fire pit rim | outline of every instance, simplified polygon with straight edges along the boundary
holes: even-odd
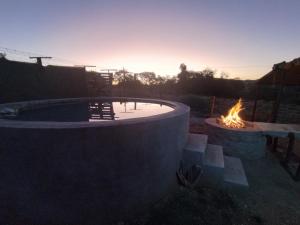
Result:
[[[241,128],[235,128],[227,127],[217,122],[218,118],[216,117],[212,117],[205,119],[205,122],[212,126],[213,126],[217,127],[221,129],[225,129],[230,131],[243,132],[261,132],[261,129],[254,123],[249,121],[245,121],[247,125],[248,124],[251,124],[251,126],[249,126]]]

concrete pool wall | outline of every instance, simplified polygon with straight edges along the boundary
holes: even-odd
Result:
[[[179,166],[183,148],[187,140],[189,113],[189,108],[183,104],[159,100],[152,100],[125,98],[112,98],[116,100],[133,100],[160,103],[174,107],[174,111],[156,116],[118,121],[94,122],[35,122],[0,120],[0,173],[1,177],[0,188],[0,223],[11,222],[12,217],[17,222],[25,222],[35,224],[79,224],[95,222],[102,223],[121,220],[125,217],[146,208],[152,203],[158,200],[176,186],[176,172]],[[22,107],[42,107],[47,104],[75,101],[81,101],[82,99],[40,101],[19,103]],[[12,103],[16,108],[18,103]],[[5,107],[11,105],[6,103]]]

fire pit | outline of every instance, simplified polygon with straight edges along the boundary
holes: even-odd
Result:
[[[243,110],[242,105],[242,101],[240,98],[239,101],[229,110],[227,115],[219,118],[209,118],[205,120],[207,131],[209,138],[209,143],[217,144],[223,146],[224,154],[235,156],[246,159],[257,159],[263,157],[265,153],[265,149],[266,139],[261,130],[256,124],[244,120],[240,117],[239,113]]]

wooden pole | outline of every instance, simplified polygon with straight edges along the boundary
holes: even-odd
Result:
[[[295,134],[291,132],[288,134],[289,140],[289,141],[286,154],[285,158],[283,162],[285,163],[283,164],[287,164],[289,161],[291,157],[292,152],[294,148],[295,142]]]
[[[28,57],[31,59],[36,59],[37,60],[37,64],[41,66],[42,66],[42,59],[52,59],[52,57]]]
[[[214,112],[215,102],[215,96],[211,96],[210,103],[210,117],[212,117]]]
[[[276,152],[278,145],[278,137],[275,137],[273,142],[273,146],[272,151],[275,152]]]
[[[278,91],[277,92],[276,100],[275,101],[273,107],[272,115],[271,120],[272,123],[276,123],[278,116],[280,106],[281,98],[283,92],[284,86],[284,81],[285,73],[283,69],[279,69],[280,79],[281,77],[280,82],[280,86]]]
[[[258,91],[259,87],[257,84],[255,92],[255,98],[252,114],[251,121],[254,122],[256,117],[257,102],[258,100]]]

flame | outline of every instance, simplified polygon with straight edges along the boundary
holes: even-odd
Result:
[[[229,110],[227,116],[224,117],[222,114],[221,118],[221,121],[223,125],[228,127],[231,128],[241,128],[245,127],[245,125],[244,121],[240,118],[239,113],[245,108],[242,108],[242,99],[240,98],[236,104]]]

